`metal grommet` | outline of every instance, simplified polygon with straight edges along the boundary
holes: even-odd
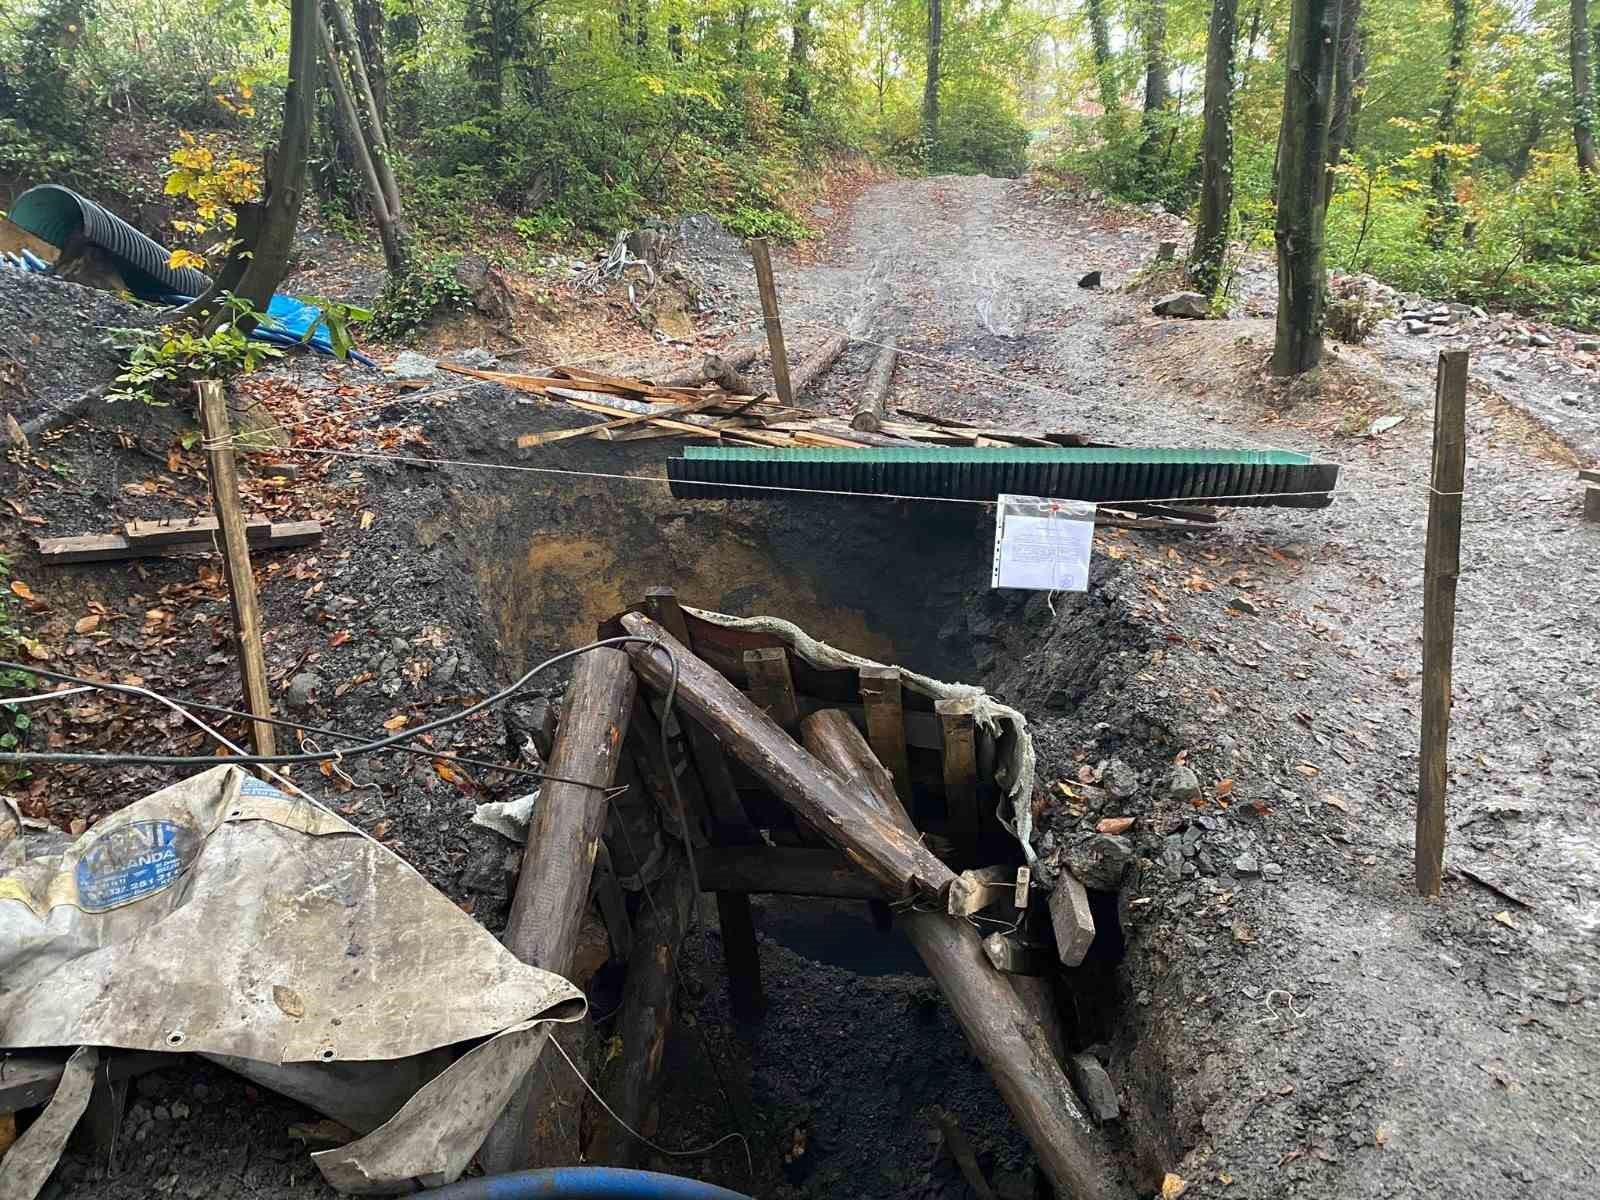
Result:
[[[319,1052],[318,1057],[321,1062],[332,1062],[336,1057],[336,1051],[331,1047],[326,1047]]]
[[[167,1036],[166,1041],[169,1046],[177,1046],[182,1045],[185,1040],[185,1034],[180,1030],[172,1030]]]

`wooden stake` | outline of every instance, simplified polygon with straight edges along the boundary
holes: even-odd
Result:
[[[775,285],[770,259],[769,246],[766,239],[752,239],[749,244],[755,268],[771,356],[776,394],[784,405],[792,404],[793,398]]]
[[[1448,350],[1439,354],[1436,388],[1432,477],[1425,558],[1422,720],[1415,850],[1416,885],[1420,896],[1440,895],[1445,834],[1445,811],[1448,782],[1448,743],[1457,580],[1459,572],[1462,500],[1465,460],[1465,406],[1469,356],[1465,350]]]
[[[250,561],[246,525],[239,498],[238,483],[223,385],[218,380],[197,381],[196,385],[211,488],[238,647],[246,708],[256,717],[272,717],[261,635],[261,616]],[[276,753],[274,726],[261,721],[252,722],[252,741],[256,754],[270,756]]]
[[[899,667],[863,667],[858,671],[869,745],[880,762],[891,772],[900,802],[909,809],[912,799],[912,788],[902,696],[902,685]]]
[[[944,736],[944,773],[948,815],[955,834],[970,839],[979,836],[982,825],[977,787],[975,701],[969,698],[948,698],[936,701],[935,710],[941,722]]]

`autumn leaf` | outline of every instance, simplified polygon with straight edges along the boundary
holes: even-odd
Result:
[[[348,642],[352,636],[350,630],[340,630],[333,635],[330,639],[330,647],[336,648]]]
[[[434,759],[434,765],[437,775],[446,782],[457,784],[462,783],[462,778],[453,768],[450,763],[443,759]]]
[[[22,599],[28,601],[34,601],[36,598],[27,584],[20,580],[13,580],[10,584],[10,590],[16,595]]]
[[[31,658],[41,661],[48,661],[53,657],[50,650],[36,639],[25,637],[20,637],[19,642],[27,651]]]
[[[1323,796],[1323,803],[1328,806],[1333,807],[1343,812],[1347,813],[1350,811],[1348,803],[1342,796],[1337,793],[1330,792]]]
[[[360,529],[365,530],[369,529],[373,523],[376,515],[370,510],[364,510],[361,515],[360,520]]]
[[[1176,1200],[1186,1192],[1188,1185],[1186,1180],[1174,1173],[1167,1172],[1162,1181],[1160,1191],[1160,1200]]]
[[[383,729],[391,731],[397,731],[405,727],[408,722],[408,717],[404,714],[396,714],[383,723]]]
[[[1218,781],[1214,791],[1215,797],[1219,802],[1227,800],[1231,796],[1234,785],[1234,780],[1230,778],[1226,778]]]
[[[73,628],[76,634],[85,634],[93,632],[98,628],[101,619],[99,615],[91,614],[78,619]]]

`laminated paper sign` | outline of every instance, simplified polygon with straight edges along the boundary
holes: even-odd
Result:
[[[1087,502],[1005,494],[997,496],[995,542],[992,587],[1057,591],[1087,591],[1096,506]]]

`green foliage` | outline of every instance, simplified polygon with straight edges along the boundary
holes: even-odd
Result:
[[[156,328],[115,328],[110,331],[112,345],[129,352],[127,363],[107,397],[108,401],[139,401],[153,405],[165,405],[188,384],[201,379],[225,379],[235,374],[253,372],[264,359],[282,357],[283,351],[269,344],[248,338],[239,323],[251,323],[261,318],[247,302],[231,295],[224,298],[231,317],[209,334],[199,332],[191,322],[166,324]]]
[[[0,658],[17,662],[25,658],[22,632],[17,623],[16,601],[10,587],[11,572],[9,558],[0,554]],[[15,750],[21,745],[33,720],[26,709],[0,705],[0,751]],[[30,672],[13,668],[2,668],[0,672],[0,693],[13,694],[34,690],[39,680]],[[0,765],[0,786],[28,776],[29,772],[10,765]]]
[[[407,274],[400,277],[391,276],[379,297],[371,324],[374,333],[383,338],[399,339],[414,334],[440,313],[461,308],[469,298],[467,291],[456,279],[455,272],[460,256],[451,254],[435,255],[420,254],[415,257]]]
[[[741,203],[733,208],[719,213],[721,221],[730,232],[741,238],[768,238],[781,242],[795,242],[811,237],[811,231],[804,224],[780,209]]]
[[[339,301],[321,297],[306,297],[305,302],[316,307],[320,315],[301,335],[301,344],[309,344],[320,328],[327,330],[331,349],[335,357],[345,361],[355,347],[352,329],[354,325],[371,322],[375,315],[374,310]]]

